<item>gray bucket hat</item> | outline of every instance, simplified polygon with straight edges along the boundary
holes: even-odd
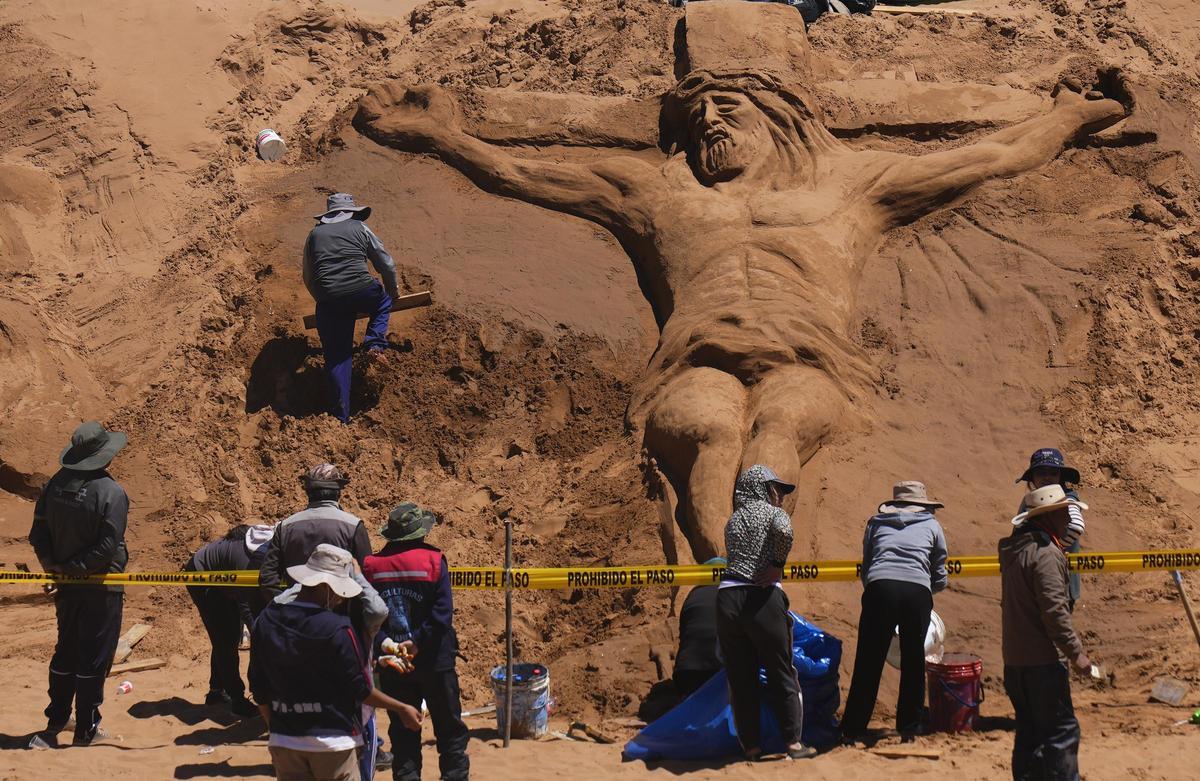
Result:
[[[394,509],[389,513],[387,523],[381,528],[380,532],[383,537],[391,541],[410,541],[424,538],[429,532],[437,521],[437,515],[433,512],[420,507],[413,502],[405,502]]]
[[[288,567],[287,574],[292,581],[306,587],[314,587],[321,584],[327,584],[334,593],[343,598],[355,597],[362,593],[362,588],[354,578],[354,561],[350,553],[345,550],[328,543],[320,543],[305,564]]]
[[[893,486],[893,499],[889,502],[885,502],[879,505],[878,512],[883,513],[931,511],[944,507],[944,504],[930,498],[924,484],[918,481],[900,481]]]
[[[327,196],[327,208],[325,212],[313,217],[324,223],[338,222],[351,218],[364,221],[370,217],[372,207],[356,205],[353,196],[347,193],[335,193]]]
[[[109,432],[97,421],[87,421],[79,426],[72,435],[71,444],[63,450],[60,456],[60,464],[65,468],[76,471],[93,471],[103,469],[128,442],[126,435],[119,432]]]

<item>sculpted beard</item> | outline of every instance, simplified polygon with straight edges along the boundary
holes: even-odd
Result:
[[[733,174],[739,172],[745,168],[745,162],[740,158],[744,156],[740,147],[733,138],[727,135],[722,134],[704,142],[701,155],[702,165],[706,173],[710,175]]]

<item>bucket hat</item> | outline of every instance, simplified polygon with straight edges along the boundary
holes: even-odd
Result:
[[[1018,527],[1033,517],[1071,506],[1075,506],[1082,510],[1088,510],[1088,505],[1082,501],[1068,497],[1061,485],[1055,484],[1036,489],[1026,494],[1023,504],[1026,509],[1012,519],[1012,524]]]
[[[1059,470],[1061,479],[1070,483],[1080,483],[1080,474],[1077,469],[1066,465],[1064,457],[1060,450],[1053,448],[1043,448],[1036,451],[1031,455],[1029,466],[1025,471],[1015,482],[1019,483],[1029,481],[1035,469],[1046,467]]]
[[[918,481],[901,481],[894,484],[893,489],[893,497],[891,501],[882,503],[878,506],[878,513],[912,512],[924,510],[934,510],[944,507],[944,504],[929,497],[925,485]]]
[[[432,528],[438,519],[436,514],[411,502],[405,502],[393,509],[388,516],[387,523],[381,528],[380,532],[383,537],[391,541],[409,541],[424,538]]]
[[[327,543],[320,543],[310,556],[306,564],[287,567],[287,574],[292,581],[308,588],[326,583],[334,593],[344,598],[354,597],[362,593],[362,588],[353,578],[354,562],[350,553],[343,549]]]
[[[371,207],[356,205],[353,195],[346,193],[335,193],[327,196],[327,207],[325,212],[313,217],[324,223],[338,222],[352,218],[364,221],[368,219],[371,213]]]
[[[107,431],[101,424],[95,421],[87,421],[78,426],[71,437],[71,444],[64,449],[60,456],[60,464],[65,468],[77,471],[93,471],[105,468],[127,443],[127,437],[124,433]]]

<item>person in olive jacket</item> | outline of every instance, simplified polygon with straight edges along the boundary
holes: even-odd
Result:
[[[124,434],[106,431],[98,422],[90,421],[79,425],[60,457],[61,468],[46,485],[37,501],[29,538],[44,572],[74,576],[124,572],[128,559],[125,538],[129,501],[125,491],[105,470],[127,439]],[[101,734],[99,729],[104,682],[111,667],[120,632],[124,599],[123,586],[86,583],[63,584],[54,589],[58,633],[55,651],[49,666],[49,704],[45,710],[47,729],[31,738],[31,748],[45,748],[57,745],[57,734],[66,728],[74,702],[76,723],[72,745],[88,746]]]

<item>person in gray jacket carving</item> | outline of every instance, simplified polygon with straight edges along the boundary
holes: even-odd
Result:
[[[327,211],[315,217],[319,222],[310,233],[304,247],[303,276],[306,287],[316,302],[316,323],[325,358],[326,370],[333,398],[331,412],[345,423],[349,421],[354,326],[359,312],[370,315],[363,344],[372,358],[385,360],[386,338],[393,297],[398,297],[397,277],[394,263],[381,242],[365,223],[371,212],[371,207],[356,205],[352,195],[336,192],[327,198]],[[368,260],[379,274],[383,284],[373,278],[367,267]]]
[[[893,486],[893,499],[878,506],[878,513],[869,520],[864,534],[861,579],[864,584],[854,671],[841,726],[843,742],[854,743],[866,730],[876,702],[882,670],[895,629],[898,625],[901,654],[901,679],[895,724],[905,742],[921,732],[925,691],[925,643],[933,602],[932,595],[946,587],[948,580],[946,567],[947,549],[944,533],[933,512],[945,505],[929,498],[924,483],[903,480]]]

